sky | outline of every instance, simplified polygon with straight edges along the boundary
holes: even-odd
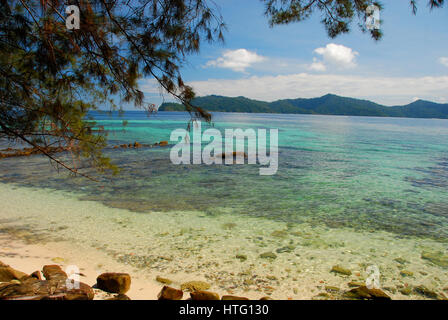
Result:
[[[203,43],[199,54],[189,56],[181,71],[185,82],[193,87],[198,97],[213,94],[227,96],[243,96],[253,99],[268,101],[286,99],[319,97],[328,93],[369,100],[389,106],[402,105],[421,99],[448,104],[448,7],[431,11],[427,6],[427,0],[420,0],[417,14],[413,16],[408,0],[382,0],[383,8],[381,12],[381,29],[384,34],[380,41],[373,40],[369,34],[361,32],[355,22],[351,27],[351,33],[341,35],[333,39],[329,38],[324,27],[320,22],[321,14],[317,12],[307,21],[270,28],[260,0],[214,0],[227,26],[224,44],[217,43],[209,44]],[[173,99],[162,94],[152,78],[140,80],[140,88],[146,93],[146,100],[156,104]]]

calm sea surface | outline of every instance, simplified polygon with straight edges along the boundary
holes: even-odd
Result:
[[[214,117],[214,127],[221,130],[228,128],[277,128],[279,132],[279,166],[276,176],[259,176],[259,165],[173,165],[169,158],[170,148],[115,149],[109,148],[105,152],[123,169],[117,177],[104,177],[99,184],[79,178],[70,177],[64,172],[57,173],[45,158],[38,156],[0,160],[0,182],[18,184],[23,186],[75,191],[82,195],[79,199],[98,201],[109,207],[128,209],[135,212],[199,211],[210,217],[229,214],[290,223],[307,223],[334,228],[346,227],[368,231],[384,230],[400,236],[413,236],[444,241],[448,240],[448,120],[296,115],[217,113]],[[151,143],[169,139],[172,130],[187,127],[187,114],[163,112],[148,117],[144,112],[126,112],[123,117],[95,114],[98,123],[108,130],[110,145],[138,142]],[[123,119],[129,122],[123,129]]]

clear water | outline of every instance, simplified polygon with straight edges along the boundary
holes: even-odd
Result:
[[[186,128],[189,117],[181,113],[160,113],[147,118],[144,113],[128,112],[122,118],[96,115],[99,124],[109,131],[110,146],[105,152],[123,169],[117,177],[103,176],[98,184],[82,178],[73,178],[63,171],[59,173],[41,156],[0,160],[0,233],[7,232],[31,241],[64,241],[81,248],[100,250],[118,261],[141,270],[152,282],[158,274],[179,281],[204,279],[212,284],[211,290],[223,294],[237,294],[255,298],[268,294],[275,298],[319,298],[326,285],[335,286],[349,291],[348,281],[365,281],[367,265],[376,265],[380,270],[382,288],[395,299],[419,299],[424,297],[415,292],[410,295],[401,294],[401,288],[423,285],[439,293],[447,289],[448,273],[448,120],[256,114],[214,114],[214,126],[221,130],[225,128],[279,128],[279,167],[276,176],[259,176],[259,165],[172,165],[169,158],[170,147],[131,149],[112,149],[113,145],[135,142],[150,143],[168,140],[172,129]],[[354,273],[350,276],[343,276],[329,272],[334,265],[341,265]],[[274,254],[276,259],[264,259],[262,253]],[[411,272],[413,276],[402,275],[403,268]],[[123,131],[122,120],[129,120]]]
[[[448,120],[406,119],[300,115],[232,114],[216,113],[214,117],[214,128],[279,128],[279,169],[275,176],[259,176],[257,165],[172,165],[169,159],[170,148],[109,149],[105,152],[123,169],[118,177],[104,177],[100,183],[68,177],[64,172],[57,174],[42,157],[8,159],[0,161],[0,182],[13,182],[26,186],[51,188],[82,193],[81,199],[99,201],[107,206],[140,212],[186,210],[196,210],[211,216],[229,214],[256,217],[290,223],[310,223],[334,228],[349,227],[358,230],[384,230],[402,236],[417,236],[447,241],[448,234]],[[135,142],[152,143],[168,139],[172,129],[186,128],[188,117],[182,113],[159,113],[148,118],[143,112],[128,112],[123,117],[96,115],[99,124],[109,130],[110,145]],[[122,120],[127,120],[128,124],[123,131]]]

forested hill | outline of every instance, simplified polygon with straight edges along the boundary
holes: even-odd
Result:
[[[319,98],[302,99],[304,98],[279,100],[272,102],[267,102],[249,99],[244,97],[226,97],[213,95],[195,98],[192,102],[196,105],[212,112],[232,112],[255,113],[278,113],[301,114],[345,115],[365,116],[399,117],[422,118],[437,118],[448,119],[448,104],[440,104],[428,101],[418,100],[407,105],[390,107],[381,105],[370,101],[344,97],[328,94]],[[184,111],[184,106],[174,103],[164,103],[160,106],[159,111]]]

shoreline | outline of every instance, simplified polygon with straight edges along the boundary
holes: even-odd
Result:
[[[182,276],[168,276],[172,283],[167,284],[157,281],[156,278],[169,279],[156,272],[143,272],[130,266],[118,262],[111,257],[95,249],[81,248],[65,242],[28,243],[11,235],[2,233],[0,236],[0,261],[5,264],[17,270],[30,274],[36,271],[42,271],[43,265],[56,265],[60,266],[62,270],[74,265],[79,269],[80,275],[79,281],[87,284],[92,287],[96,284],[96,279],[100,274],[109,272],[128,273],[131,277],[131,285],[129,291],[125,294],[132,300],[157,300],[159,294],[164,286],[168,285],[173,288],[180,290],[182,284],[190,281],[198,281],[207,282],[207,278],[190,276],[187,282]],[[107,292],[94,288],[95,296],[94,300],[104,300],[112,298],[117,294]],[[244,292],[243,296],[254,301],[267,296],[259,292]],[[232,294],[234,292],[225,292],[218,289],[212,284],[211,290],[221,296]],[[184,292],[183,300],[187,300],[189,296],[188,292]]]
[[[104,272],[125,272],[131,275],[132,282],[128,297],[132,299],[156,299],[164,284],[155,281],[157,276],[173,280],[172,287],[179,288],[182,283],[190,281],[205,281],[211,285],[210,291],[223,295],[235,295],[257,300],[267,295],[274,299],[343,299],[343,294],[351,289],[349,282],[364,283],[367,276],[366,267],[371,264],[378,265],[381,271],[381,286],[392,299],[425,299],[429,297],[415,293],[404,295],[399,291],[404,288],[423,285],[436,291],[442,299],[447,293],[442,292],[448,283],[448,275],[445,268],[436,266],[421,257],[421,253],[429,250],[433,252],[445,250],[446,245],[431,240],[401,239],[385,232],[359,233],[345,229],[330,229],[314,226],[301,225],[288,229],[287,224],[259,218],[240,218],[233,216],[206,217],[193,212],[159,213],[138,214],[122,209],[112,209],[93,201],[81,201],[64,192],[25,188],[7,184],[0,184],[0,189],[5,205],[0,211],[0,261],[24,272],[31,273],[49,264],[68,265],[76,264],[84,275],[80,280],[90,285],[94,285],[97,276]],[[338,274],[330,271],[336,264],[351,270],[351,275]],[[411,276],[401,274],[403,270],[412,272]]]
[[[155,281],[151,281],[132,268],[121,265],[106,255],[101,255],[101,252],[91,250],[81,249],[63,242],[49,242],[45,244],[31,244],[3,233],[0,237],[0,261],[20,271],[30,274],[36,271],[41,271],[43,266],[55,264],[60,266],[64,271],[68,265],[76,265],[79,269],[81,274],[80,281],[92,286],[96,283],[96,279],[101,273],[110,272],[118,272],[129,273],[131,276],[131,286],[126,295],[133,300],[156,299],[161,287]],[[100,290],[95,290],[95,299],[113,298],[114,294],[109,294]]]

